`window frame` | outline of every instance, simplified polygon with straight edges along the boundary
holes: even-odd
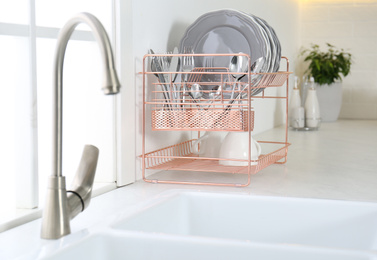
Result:
[[[29,119],[36,122],[22,132],[31,139],[30,143],[23,153],[23,160],[27,160],[26,165],[33,166],[26,172],[16,171],[16,210],[13,218],[4,223],[0,223],[0,232],[41,217],[43,205],[39,205],[40,200],[38,196],[40,188],[38,186],[39,179],[38,172],[38,137],[37,114],[37,39],[42,38],[57,39],[60,28],[37,26],[36,21],[35,0],[28,0],[29,6],[29,24],[16,24],[0,22],[0,35],[28,37],[29,39],[31,86],[27,105],[32,112]],[[122,23],[130,21],[123,16],[125,12],[132,15],[131,1],[112,0],[112,35],[111,40],[117,68],[122,85],[121,94],[113,97],[114,125],[114,155],[115,183],[96,183],[93,192],[93,197],[97,196],[121,186],[135,182],[135,143],[134,139],[135,133],[135,101],[131,102],[125,102],[125,100],[129,101],[129,92],[127,92],[127,96],[122,93],[127,85],[133,81],[132,77],[126,80],[127,70],[134,70],[133,64],[129,62],[133,58],[131,49],[120,47],[125,44],[132,47],[132,40],[126,39],[123,35],[123,30],[132,31],[132,25],[123,26]],[[89,41],[94,41],[94,37],[90,31],[75,30],[71,38],[72,40]],[[125,127],[131,123],[133,128]],[[135,93],[132,87],[130,92]]]

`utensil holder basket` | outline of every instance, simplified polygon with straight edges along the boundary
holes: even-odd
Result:
[[[143,121],[142,160],[142,174],[144,181],[156,183],[192,184],[201,185],[240,186],[248,186],[250,182],[250,176],[256,173],[272,164],[281,164],[286,162],[288,150],[288,92],[289,62],[287,58],[282,57],[286,62],[287,71],[281,71],[273,73],[253,73],[249,70],[240,74],[245,78],[241,81],[235,81],[235,77],[227,68],[210,66],[196,67],[190,72],[171,71],[163,70],[156,72],[147,71],[151,60],[164,57],[170,59],[175,56],[192,56],[203,60],[237,56],[246,56],[250,65],[250,57],[244,54],[148,54],[143,57]],[[254,109],[252,105],[253,100],[258,98],[265,99],[284,99],[286,108],[285,115],[285,134],[282,141],[258,141],[261,145],[274,145],[274,151],[259,156],[257,160],[245,160],[248,166],[226,166],[218,163],[222,160],[231,160],[226,158],[220,158],[204,157],[193,153],[193,145],[196,139],[191,139],[159,149],[147,152],[146,127],[146,117],[150,117],[150,126],[151,134],[155,131],[184,131],[190,133],[197,132],[200,137],[200,131],[243,132],[252,132],[254,128]],[[146,175],[146,170],[227,173],[247,175],[247,181],[243,183],[225,183],[209,181],[192,181],[149,179]],[[279,96],[270,96],[265,93],[265,89],[285,86],[285,95]],[[195,83],[201,87],[199,95],[193,91]],[[189,74],[184,82],[185,74]],[[157,76],[158,81],[152,76]]]
[[[184,131],[184,130],[207,131],[222,131],[226,129],[229,131],[248,131],[249,127],[253,131],[254,123],[254,111],[251,111],[251,120],[249,124],[249,111],[245,110],[231,110],[227,111],[221,110],[208,110],[186,109],[184,110],[152,110],[152,130]]]

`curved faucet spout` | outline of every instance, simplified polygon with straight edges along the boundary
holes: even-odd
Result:
[[[78,24],[83,23],[87,24],[91,29],[99,46],[102,55],[104,70],[103,90],[106,95],[119,93],[120,85],[115,68],[114,59],[109,38],[103,26],[96,17],[88,13],[80,13],[69,20],[61,30],[58,37],[55,58],[53,76],[54,84],[53,95],[53,167],[48,186],[46,204],[43,214],[41,237],[47,239],[57,239],[70,233],[70,219],[77,215],[89,205],[94,178],[98,157],[98,149],[93,146],[86,146],[83,155],[78,171],[74,180],[73,187],[68,196],[66,191],[65,178],[62,173],[62,120],[63,96],[62,92],[63,86],[63,66],[65,53],[69,39]]]
[[[115,94],[119,93],[120,85],[115,68],[114,59],[110,42],[107,34],[103,26],[96,17],[88,13],[80,13],[69,20],[61,30],[58,36],[54,67],[54,77],[53,81],[54,85],[54,123],[54,131],[53,135],[54,143],[54,149],[53,153],[54,161],[53,175],[58,176],[62,176],[62,114],[63,102],[62,98],[63,96],[62,92],[63,84],[63,66],[65,53],[69,39],[78,24],[83,23],[87,24],[91,29],[99,45],[102,57],[104,68],[104,79],[102,88],[105,94]]]

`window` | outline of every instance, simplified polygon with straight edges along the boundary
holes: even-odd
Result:
[[[102,23],[112,40],[114,19],[112,1],[102,0],[64,0],[59,1],[41,0],[0,0],[0,83],[2,91],[0,95],[0,114],[2,122],[0,130],[0,224],[10,218],[14,217],[15,212],[22,213],[18,208],[37,208],[44,200],[43,194],[46,189],[47,176],[51,174],[52,164],[52,66],[58,32],[68,19],[78,12],[84,11],[94,14]],[[116,157],[115,96],[103,96],[101,88],[102,76],[102,63],[97,44],[86,25],[79,25],[68,45],[64,65],[63,92],[63,174],[67,177],[67,186],[76,172],[84,144],[92,144],[100,148],[100,153],[95,182],[102,183],[116,183]]]

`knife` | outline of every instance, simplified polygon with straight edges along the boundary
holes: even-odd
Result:
[[[172,56],[170,63],[169,70],[171,72],[178,72],[180,69],[180,60],[179,56]],[[175,82],[175,80],[178,74],[176,73],[174,74],[172,74],[172,82]],[[176,46],[173,51],[173,53],[174,55],[179,54],[178,49]]]

